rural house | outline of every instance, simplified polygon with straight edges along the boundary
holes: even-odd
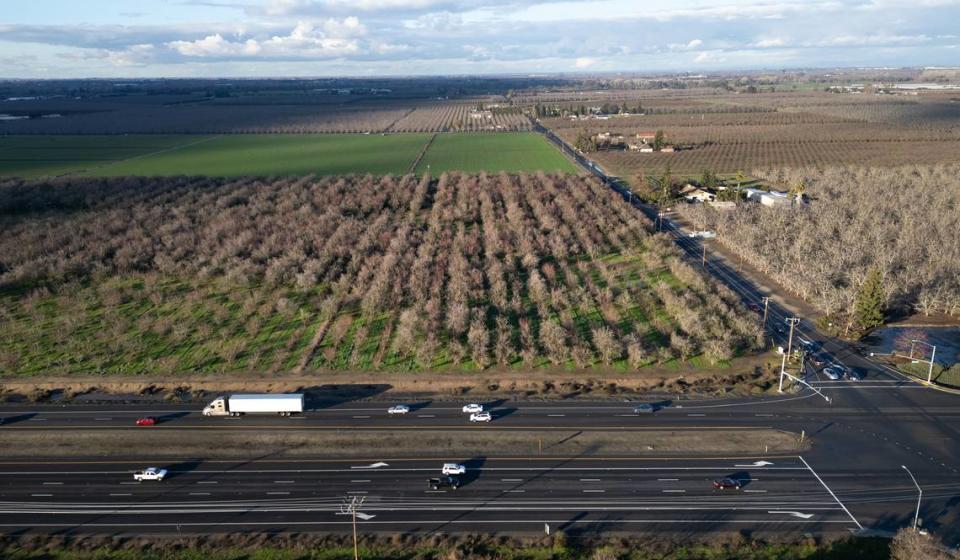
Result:
[[[708,190],[689,184],[687,184],[680,190],[680,194],[686,201],[691,203],[702,202],[713,202],[717,196]]]

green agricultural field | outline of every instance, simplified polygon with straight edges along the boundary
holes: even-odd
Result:
[[[146,157],[126,161],[91,171],[87,175],[108,176],[138,175],[155,176],[184,175],[239,176],[366,174],[378,175],[406,173],[429,138],[428,134],[376,135],[345,135],[248,135],[220,136],[179,149]]]
[[[408,172],[428,141],[429,134],[362,135],[358,134],[258,135],[195,136],[156,135],[94,136],[22,136],[0,137],[0,176],[35,177],[65,175],[98,176],[157,176],[200,175],[229,177],[250,176],[365,174],[403,174]],[[576,173],[575,167],[541,136],[533,133],[466,133],[462,134],[438,134],[415,171],[437,174],[446,171],[481,172],[533,172],[538,171]]]
[[[52,176],[96,170],[112,164],[204,140],[210,137],[169,135],[151,135],[75,136],[64,135],[60,136],[0,136],[0,176],[16,176],[29,178],[44,176]]]
[[[461,171],[471,173],[484,171],[491,172],[505,171],[510,173],[543,171],[550,172],[577,173],[576,167],[542,136],[535,133],[446,133],[438,135],[418,166],[417,172],[422,173],[428,170],[434,174],[446,171]]]

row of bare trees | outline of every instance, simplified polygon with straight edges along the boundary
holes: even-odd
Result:
[[[599,182],[586,176],[447,174],[438,177],[357,176],[219,180],[203,178],[136,179],[78,179],[31,182],[13,181],[0,185],[0,289],[46,286],[54,291],[63,307],[70,307],[70,285],[98,285],[98,299],[106,308],[142,307],[138,325],[107,309],[102,320],[124,322],[99,342],[122,354],[131,332],[150,331],[150,339],[172,349],[194,335],[211,342],[225,328],[232,340],[212,349],[223,369],[346,368],[417,368],[568,365],[581,368],[624,361],[634,367],[700,355],[717,364],[760,343],[756,320],[740,308],[736,296],[685,263],[669,239],[651,233],[651,223]],[[40,304],[36,316],[18,307],[22,302],[6,298],[0,328],[48,328]],[[190,305],[193,301],[210,312],[186,329],[159,310]],[[257,345],[284,328],[288,338],[266,357]],[[164,278],[190,279],[187,293],[164,294]],[[152,287],[138,292],[124,287],[123,278],[141,279]],[[244,297],[223,296],[224,286],[234,286]],[[83,336],[83,329],[71,328],[72,336]]]
[[[735,210],[721,211],[698,205],[685,206],[684,212],[697,225],[717,231],[720,242],[743,256],[747,261],[826,313],[846,316],[852,311],[857,293],[872,268],[880,271],[890,310],[915,311],[926,315],[942,313],[960,317],[960,166],[954,165],[889,168],[841,167],[756,170],[753,174],[766,180],[796,184],[803,182],[812,201],[808,206],[776,208],[744,203]]]

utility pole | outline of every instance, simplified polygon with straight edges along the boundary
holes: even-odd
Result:
[[[914,521],[913,527],[915,531],[918,529],[919,514],[922,497],[922,490],[911,471],[909,470],[907,466],[903,465],[901,466],[908,474],[915,485],[919,493],[916,511]]]
[[[702,247],[702,267],[705,268],[706,264],[706,246],[705,241],[701,241]]]
[[[764,333],[764,336],[766,336],[766,326],[768,315],[768,307],[771,297],[763,297],[762,300],[764,304],[763,319],[762,329]]]
[[[359,556],[357,534],[357,528],[356,524],[357,514],[365,498],[361,496],[353,496],[345,500],[340,509],[342,514],[351,515],[352,519],[353,542],[354,548],[354,560],[359,560]]]
[[[799,323],[801,319],[793,317],[791,317],[784,319],[790,326],[787,351],[786,352],[787,355],[790,355],[792,348],[792,341],[794,330],[795,325]]]

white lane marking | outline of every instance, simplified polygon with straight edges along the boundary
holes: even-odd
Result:
[[[194,496],[209,496],[210,494],[211,493],[203,492],[191,492],[193,493],[189,493],[189,495]]]
[[[62,482],[43,482],[43,485],[61,485],[64,483]]]
[[[798,456],[799,458],[809,470],[825,488],[847,514],[862,531],[863,527],[840,500],[837,497],[821,478],[806,461],[802,456]]]
[[[755,417],[771,417],[774,415],[772,414],[754,414]]]
[[[107,421],[112,420],[112,418],[106,417],[97,417],[99,418],[95,418],[95,420],[100,421]]]
[[[525,490],[509,490],[506,492],[511,493],[525,493]]]
[[[272,492],[268,492],[265,494],[270,495],[288,495],[291,493],[289,492],[279,492],[276,491]]]
[[[45,418],[31,418],[30,421],[47,421],[47,419]]]
[[[349,481],[352,483],[368,483],[372,481],[369,479],[357,479]]]
[[[128,481],[126,482],[120,482],[121,485],[137,485],[140,483],[136,481]]]
[[[746,493],[765,493],[768,491],[766,490],[760,490],[748,489],[744,489],[746,490],[742,490]]]
[[[523,480],[524,479],[514,478],[502,478],[504,479],[499,479],[503,482],[522,482]]]
[[[43,493],[33,493],[35,494],[31,494],[31,496],[36,497],[49,497],[53,496],[53,494]]]
[[[367,494],[367,492],[365,491],[348,491],[347,494]]]
[[[700,413],[693,413],[691,414],[687,414],[688,417],[702,417],[706,416],[706,414]]]
[[[606,490],[595,489],[597,490],[585,489],[587,490],[582,490],[583,493],[604,493],[605,491]]]
[[[424,492],[429,493],[446,493],[446,491],[444,490],[427,490]]]
[[[434,418],[435,416],[436,415],[428,414],[424,414],[422,415],[418,415],[419,418]]]
[[[357,466],[353,466],[349,467],[353,470],[361,469],[376,469],[389,466],[389,464],[381,461],[367,465]],[[333,472],[339,472],[338,470]]]
[[[293,484],[296,482],[292,480],[277,480],[279,481],[274,481],[274,484]]]
[[[661,481],[679,481],[679,479],[675,478],[659,478],[656,480]]]
[[[353,418],[356,419],[367,419],[371,417],[372,416],[366,415],[354,415]]]
[[[197,484],[218,484],[218,481],[198,481]]]
[[[598,482],[602,479],[596,478],[580,478],[582,479],[578,479],[582,482]]]
[[[108,495],[113,496],[130,496],[133,494],[127,493],[111,493]]]
[[[546,416],[551,417],[565,417],[565,414],[549,414]]]
[[[664,493],[685,493],[685,490],[679,489],[665,489],[660,492]]]

